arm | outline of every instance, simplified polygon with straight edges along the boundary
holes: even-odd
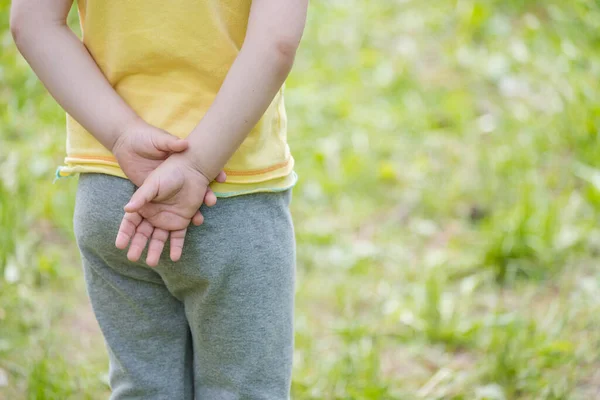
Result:
[[[13,0],[11,11],[11,32],[18,48],[39,78],[58,103],[104,146],[113,152],[120,166],[131,181],[136,185],[142,185],[148,174],[161,164],[170,154],[187,149],[187,142],[143,122],[111,86],[83,44],[67,26],[66,21],[73,0]],[[216,203],[216,197],[209,189],[203,197],[208,206]],[[198,225],[202,222],[202,216],[197,207],[194,217]],[[220,173],[218,180],[223,181],[225,175]],[[156,232],[161,235],[168,235],[167,231]]]
[[[103,145],[113,153],[124,173],[136,185],[141,185],[148,174],[173,152],[179,152],[187,149],[187,142],[165,132],[144,122],[118,94],[107,80],[84,45],[74,34],[66,24],[66,19],[73,0],[13,0],[11,12],[11,29],[16,45],[51,94],[61,106]]]
[[[262,116],[289,74],[304,29],[308,0],[253,0],[245,40],[237,58],[232,65],[213,103],[201,121],[188,137],[189,148],[186,154],[191,157],[196,168],[210,180],[214,178],[237,149]]]
[[[131,237],[132,241],[128,256],[135,261],[146,246],[152,227],[178,232],[174,242],[171,234],[171,259],[176,262],[181,256],[186,229],[191,219],[196,225],[200,222],[194,214],[199,205],[196,199],[207,189],[209,183],[223,167],[264,113],[289,73],[304,29],[308,0],[253,0],[245,40],[241,50],[231,67],[213,103],[201,121],[188,137],[189,147],[185,152],[171,156],[158,168],[150,174],[125,207],[127,213],[120,228],[117,248],[127,248]],[[149,246],[147,262],[151,265],[155,265],[162,250],[166,237],[153,235]]]
[[[137,115],[114,90],[92,58],[83,44],[65,23],[73,0],[13,0],[10,21],[12,35],[19,50],[56,101],[87,130],[108,149],[112,150],[117,138],[126,128],[137,121]]]

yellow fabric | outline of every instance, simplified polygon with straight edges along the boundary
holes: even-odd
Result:
[[[213,101],[244,40],[251,0],[80,0],[78,4],[84,43],[104,74],[121,97],[147,122],[180,137],[186,137],[201,119]],[[226,183],[212,185],[213,189],[223,196],[290,187],[296,180],[293,170],[294,163],[287,144],[286,115],[282,87],[264,115],[224,168],[228,176]],[[112,154],[71,117],[67,115],[67,155],[64,167],[59,168],[58,175],[65,176],[82,172],[98,172],[124,177]]]

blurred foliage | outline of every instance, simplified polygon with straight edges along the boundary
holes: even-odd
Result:
[[[599,396],[600,275],[596,267],[600,250],[600,232],[596,223],[600,209],[600,5],[594,0],[525,0],[349,1],[312,2],[306,34],[286,90],[290,140],[300,178],[293,204],[298,243],[298,283],[293,397],[297,399],[589,399]],[[0,0],[0,398],[55,399],[106,398],[105,360],[102,343],[86,303],[71,226],[76,179],[52,183],[54,168],[62,162],[64,141],[64,116],[16,52],[8,31],[8,3]]]

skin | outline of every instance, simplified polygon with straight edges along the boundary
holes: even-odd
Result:
[[[125,249],[131,243],[128,254],[129,259],[137,260],[150,240],[146,263],[156,265],[170,232],[171,240],[171,259],[176,262],[181,256],[186,229],[191,222],[198,225],[203,219],[198,210],[204,198],[210,195],[208,184],[215,178],[223,178],[218,174],[264,113],[290,72],[305,24],[308,0],[253,0],[244,44],[229,71],[211,107],[187,139],[186,148],[170,148],[166,160],[148,174],[125,208],[125,213],[116,242],[117,247]],[[122,108],[123,102],[106,81],[91,58],[81,43],[66,26],[65,20],[70,0],[15,0],[13,4],[11,24],[15,40],[25,57],[59,103],[92,133],[99,132],[101,142],[111,150],[121,134],[113,121],[131,121],[132,115]],[[68,109],[77,106],[70,101],[76,97],[72,92],[73,85],[59,84],[73,78],[73,74],[84,75],[81,93],[94,93],[107,102],[103,109],[109,114],[94,116],[82,109],[80,117]],[[60,71],[49,71],[45,64],[61,64],[56,59],[77,59],[77,64],[55,65]],[[114,117],[109,126],[101,130],[102,122]],[[93,100],[82,98],[78,100],[96,104],[95,95]],[[46,21],[43,28],[38,27],[42,20]],[[92,77],[95,83],[83,82]],[[54,45],[45,47],[48,40]]]

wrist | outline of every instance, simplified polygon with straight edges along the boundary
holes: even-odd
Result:
[[[138,131],[146,125],[147,125],[145,121],[138,116],[134,114],[127,119],[120,123],[112,130],[111,141],[109,149],[115,156],[121,147],[123,143],[125,138],[132,132]]]
[[[183,158],[187,166],[197,172],[204,176],[208,181],[208,182],[212,182],[220,171],[214,172],[211,167],[202,162],[204,157],[201,156],[196,153],[189,150],[189,149],[179,154],[179,156]]]
[[[214,143],[208,143],[204,140],[199,140],[197,136],[196,138],[189,138],[189,148],[180,154],[187,159],[187,162],[196,170],[208,178],[211,183],[222,170],[224,165],[219,165],[218,160],[218,149],[214,149]]]
[[[210,182],[212,182],[216,176],[216,173],[212,174],[208,168],[200,162],[200,158],[194,153],[188,150],[181,155],[186,158],[188,165],[196,171],[203,175]]]
[[[214,180],[200,169],[198,167],[189,156],[186,152],[179,153],[173,154],[168,158],[167,162],[172,162],[184,167],[184,169],[196,176],[203,181],[207,186]]]

